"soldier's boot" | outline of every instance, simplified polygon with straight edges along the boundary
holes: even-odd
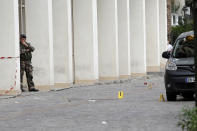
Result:
[[[38,92],[39,90],[34,87],[34,83],[32,79],[28,79],[28,88],[30,92]]]
[[[25,92],[24,88],[22,82],[20,87],[22,92]]]
[[[34,83],[32,79],[32,77],[28,77],[27,79],[28,87],[29,91],[32,92],[38,92],[39,90],[35,88]]]
[[[30,90],[28,91],[33,92],[38,92],[39,90],[33,87],[28,89]]]

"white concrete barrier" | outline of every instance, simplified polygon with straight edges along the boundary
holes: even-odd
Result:
[[[0,3],[0,18],[1,16],[0,25],[0,42],[1,40],[0,49],[0,57],[14,57],[9,59],[5,58],[0,58],[0,94],[10,93],[14,93],[15,94],[20,92],[20,63],[19,58],[14,58],[19,56],[19,28],[18,9],[18,1],[14,0],[1,0]]]
[[[72,51],[72,32],[72,20],[71,13],[72,9],[71,4],[71,0],[57,0],[53,0],[53,24],[54,44],[54,81],[56,85],[59,84],[64,84],[62,85],[74,83],[73,82],[73,70]]]
[[[167,9],[165,0],[25,0],[27,42],[28,41],[37,49],[33,53],[33,57],[32,61],[34,68],[34,81],[36,86],[53,88],[56,83],[61,85],[70,84],[74,82],[79,83],[95,82],[98,80],[108,79],[112,80],[121,77],[128,77],[131,75],[145,75],[147,71],[150,72],[160,71],[160,66],[166,62],[161,57],[161,53],[166,50],[167,40]],[[18,0],[0,0],[0,17],[2,18],[0,22],[0,38],[1,44],[0,53],[0,57],[13,57],[13,59],[8,59],[0,60],[0,95],[2,90],[6,91],[11,89],[15,91],[20,91],[20,63],[19,58],[15,59],[19,54],[19,37]]]
[[[160,71],[160,41],[158,40],[160,40],[159,36],[160,38],[159,32],[160,34],[159,27],[159,0],[145,0],[146,4],[146,30],[147,40],[146,38],[147,44],[147,49],[146,47],[147,55],[147,72],[156,72]]]
[[[117,0],[98,0],[98,28],[99,48],[99,75],[100,79],[117,79],[119,76],[119,72],[118,45],[118,23],[117,4]]]
[[[119,58],[119,69],[120,77],[126,77],[126,78],[130,77],[131,73],[131,58],[130,49],[131,51],[130,44],[130,7],[129,0],[118,0],[118,38]]]
[[[130,0],[130,22],[131,40],[131,71],[132,75],[145,75],[146,73],[146,33],[145,16],[145,0]]]
[[[165,65],[166,59],[163,59],[162,56],[162,52],[166,51],[167,49],[167,41],[168,43],[167,38],[167,1],[165,0],[159,0],[159,33],[160,37],[159,35],[160,41],[159,39],[160,49],[160,53],[161,67],[164,67]]]
[[[98,80],[98,45],[97,24],[97,0],[73,0],[73,6],[74,34],[74,50],[75,70],[75,82],[77,83],[90,82],[94,82]]]
[[[53,44],[53,33],[52,12],[52,0],[26,0],[26,23],[27,41],[30,41],[35,48],[36,49],[33,53],[33,57],[32,61],[34,68],[34,80],[36,85],[43,86],[53,86],[54,84],[54,73]]]

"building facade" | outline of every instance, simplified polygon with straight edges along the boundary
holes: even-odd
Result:
[[[147,72],[158,72],[165,61],[161,57],[161,53],[166,50],[167,40],[167,0],[26,0],[22,1],[14,0],[0,0],[0,17],[2,18],[0,22],[0,38],[1,42],[0,55],[0,83],[0,94],[13,93],[20,93],[20,69],[19,46],[19,34],[24,32],[27,36],[27,40],[37,49],[34,53],[32,62],[34,67],[34,80],[37,88],[47,88],[52,89],[60,87],[65,87],[74,83],[93,83],[102,80],[113,80],[121,78],[128,78],[132,76],[139,76],[146,75]]]
[[[168,32],[168,39],[170,39],[171,27],[172,20],[171,19],[171,8],[172,2],[171,1],[173,0],[167,0],[167,20],[168,30],[167,28]]]
[[[185,0],[172,0],[171,11],[171,24],[172,26],[176,26],[179,25],[179,21],[180,17],[182,20],[184,16],[184,12],[183,9],[185,6]]]

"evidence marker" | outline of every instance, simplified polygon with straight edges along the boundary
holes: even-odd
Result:
[[[123,99],[124,95],[123,91],[119,91],[118,93],[118,97],[119,99]]]

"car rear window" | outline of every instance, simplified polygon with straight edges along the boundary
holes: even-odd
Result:
[[[184,38],[177,40],[177,41],[174,48],[173,53],[173,57],[176,58],[183,58],[194,57],[194,42],[193,38],[192,40],[186,40],[186,38]]]

